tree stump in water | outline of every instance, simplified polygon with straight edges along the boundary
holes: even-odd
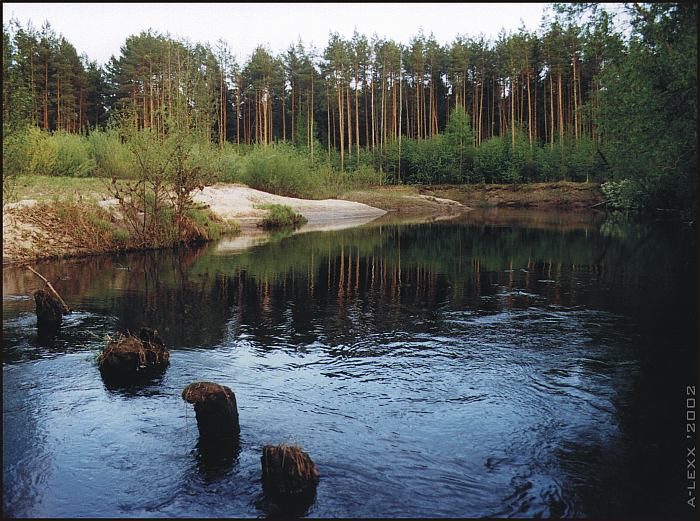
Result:
[[[40,328],[47,328],[56,329],[62,323],[63,309],[58,300],[49,293],[43,290],[37,290],[34,294],[35,304],[36,302],[37,326]]]
[[[196,382],[187,386],[182,393],[182,399],[194,405],[200,438],[205,441],[211,441],[235,438],[240,432],[239,420],[235,395],[231,389],[225,386],[210,382]]]
[[[275,446],[269,445],[264,446],[261,459],[262,469],[262,482],[264,491],[273,498],[286,501],[303,500],[314,496],[315,491],[318,481],[318,474],[317,467],[308,454],[302,451],[300,447],[283,444]]]
[[[132,376],[148,371],[163,369],[169,364],[169,354],[157,332],[148,328],[142,328],[138,338],[130,334],[120,336],[109,343],[98,359],[98,365],[102,373],[111,376],[119,376],[123,377]]]

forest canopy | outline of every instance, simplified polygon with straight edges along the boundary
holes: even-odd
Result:
[[[463,34],[448,43],[437,42],[432,34],[417,33],[406,43],[355,33],[350,39],[332,32],[324,49],[307,48],[300,40],[278,55],[260,45],[244,63],[237,63],[227,42],[194,43],[150,30],[128,37],[117,54],[102,68],[46,24],[39,29],[12,21],[3,27],[3,151],[18,158],[19,134],[32,127],[46,133],[84,135],[109,129],[148,130],[163,136],[174,130],[188,130],[214,146],[277,146],[285,141],[317,162],[325,161],[339,172],[367,166],[385,172],[389,182],[431,183],[518,182],[562,179],[607,182],[608,196],[622,205],[690,209],[696,198],[697,144],[697,3],[624,3],[629,25],[623,33],[613,22],[613,15],[600,4],[551,4],[537,31],[501,32],[495,41]],[[4,160],[3,170],[22,167]]]

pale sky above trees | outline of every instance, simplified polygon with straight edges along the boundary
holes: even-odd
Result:
[[[422,28],[427,36],[432,32],[440,43],[451,41],[458,34],[477,36],[483,33],[487,39],[495,39],[500,30],[516,31],[521,24],[533,31],[539,26],[546,3],[247,3],[37,3],[8,3],[3,3],[3,24],[15,17],[24,25],[29,21],[38,29],[47,19],[57,34],[62,34],[82,53],[101,64],[107,63],[111,55],[117,55],[126,38],[149,28],[194,42],[210,42],[213,46],[219,38],[227,41],[238,61],[245,61],[257,45],[267,45],[273,53],[281,52],[300,38],[307,47],[310,43],[321,49],[327,44],[329,32],[336,31],[346,38],[351,37],[354,29],[368,36],[375,34],[405,43]]]

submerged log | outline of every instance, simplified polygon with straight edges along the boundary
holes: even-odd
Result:
[[[240,432],[239,419],[235,395],[231,389],[225,386],[210,382],[196,382],[187,386],[182,393],[182,397],[185,401],[194,404],[200,439],[207,441],[235,438]]]
[[[169,354],[157,332],[157,331],[143,327],[138,337],[130,334],[120,335],[117,339],[110,341],[98,359],[98,365],[102,373],[112,376],[134,376],[144,372],[165,369],[169,362]]]
[[[302,501],[308,498],[313,498],[319,480],[317,467],[308,454],[302,451],[300,447],[283,444],[278,446],[267,445],[263,447],[261,460],[262,468],[262,482],[265,493],[276,499],[291,501],[298,500]]]

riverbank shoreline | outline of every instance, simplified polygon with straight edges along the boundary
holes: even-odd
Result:
[[[383,186],[370,190],[349,191],[334,199],[316,200],[279,196],[238,184],[216,184],[194,194],[194,201],[208,209],[223,222],[235,222],[240,229],[237,242],[253,244],[265,233],[260,230],[259,225],[267,211],[259,207],[266,204],[284,204],[305,216],[309,222],[294,233],[328,231],[363,225],[376,220],[384,222],[426,222],[449,219],[476,208],[518,207],[544,210],[587,209],[603,200],[598,185],[593,184],[558,182],[527,185],[483,185]],[[70,222],[56,223],[49,229],[32,217],[32,210],[36,205],[57,200],[56,193],[45,194],[40,180],[30,188],[18,193],[18,201],[3,207],[3,266],[23,265],[35,261],[115,253],[140,250],[132,248],[109,249],[93,247],[80,247],[70,243],[69,237],[56,232],[62,226],[70,226]],[[84,180],[79,189],[71,192],[73,197],[77,196],[86,207],[103,209],[113,216],[118,214],[117,201],[108,197],[106,190],[100,188],[94,180]]]

